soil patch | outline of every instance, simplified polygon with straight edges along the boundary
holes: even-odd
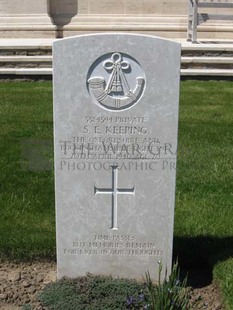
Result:
[[[0,309],[7,310],[11,310],[22,309],[22,305],[30,304],[34,310],[45,310],[37,300],[37,295],[48,283],[56,281],[56,264],[53,262],[45,262],[19,263],[5,262],[0,264]],[[199,301],[196,309],[217,310],[225,310],[221,301],[221,294],[219,288],[216,283],[211,283],[211,284],[201,287],[191,289],[192,300],[197,300]]]

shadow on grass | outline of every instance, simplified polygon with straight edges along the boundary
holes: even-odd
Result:
[[[188,284],[195,288],[203,287],[208,285],[212,283],[213,277],[213,269],[216,263],[227,260],[233,256],[233,237],[217,238],[208,236],[188,237],[178,237],[174,236],[174,245],[173,254],[174,260],[178,257],[180,267],[185,276],[188,272]]]

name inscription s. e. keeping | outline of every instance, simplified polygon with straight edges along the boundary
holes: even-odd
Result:
[[[84,125],[82,131],[82,135],[77,136],[66,139],[60,140],[60,164],[59,169],[77,170],[98,170],[102,169],[106,170],[110,170],[112,165],[118,165],[119,169],[130,170],[155,170],[162,167],[162,170],[175,169],[176,150],[170,142],[161,142],[159,138],[155,137],[148,137],[147,117],[102,117],[86,116]],[[118,160],[117,159],[126,160],[120,164],[116,162],[108,162],[101,165],[101,160]],[[146,160],[146,162],[129,162],[129,160]],[[87,162],[76,162],[71,160],[87,160]],[[95,160],[95,162],[90,162],[90,160]],[[160,160],[160,165],[158,165],[158,160]]]

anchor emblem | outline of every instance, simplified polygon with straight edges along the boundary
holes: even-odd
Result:
[[[87,80],[88,89],[90,94],[94,100],[94,102],[101,106],[110,110],[119,111],[129,108],[138,102],[142,96],[145,84],[145,80],[144,73],[137,61],[125,54],[114,52],[109,58],[109,54],[105,57],[108,58],[100,63],[97,59],[97,66],[92,65],[92,69],[89,73],[90,76]],[[140,70],[142,74],[141,76],[136,76]],[[102,74],[102,76],[95,76],[95,73],[99,75]],[[104,77],[107,77],[107,83]]]

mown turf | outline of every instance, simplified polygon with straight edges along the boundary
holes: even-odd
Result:
[[[233,291],[229,289],[228,282],[233,284],[233,276],[232,272],[233,268],[233,226],[233,103],[233,82],[207,81],[186,81],[181,84],[181,93],[179,127],[179,145],[177,179],[174,250],[182,262],[188,266],[208,265],[214,270],[213,277],[221,282],[225,297],[228,301],[229,307],[233,308]]]
[[[220,281],[226,301],[229,307],[233,307],[233,258],[233,116],[233,82],[205,81],[186,81],[181,83],[179,130],[179,146],[177,172],[176,210],[175,214],[174,255],[178,255],[181,265],[185,265],[189,268],[203,264],[208,264],[213,271],[213,277]],[[49,81],[35,83],[0,83],[0,220],[0,258],[23,259],[55,257],[55,222],[53,166],[53,156],[52,85]]]
[[[0,220],[1,218],[0,231],[1,238],[0,245],[0,257],[27,259],[38,256],[47,257],[55,257],[55,222],[54,199],[54,184],[52,167],[53,163],[53,141],[52,100],[51,83],[6,83],[0,84],[0,168]]]

